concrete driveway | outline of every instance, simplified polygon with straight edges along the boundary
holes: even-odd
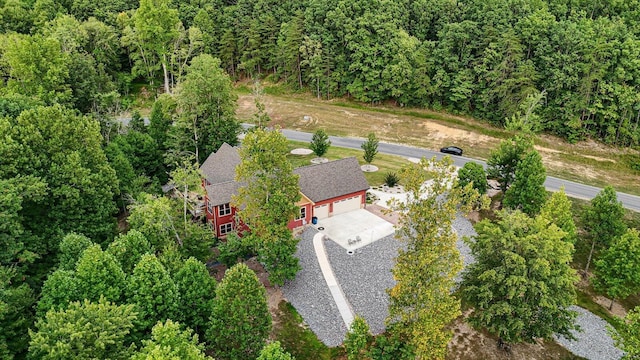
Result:
[[[347,250],[354,250],[362,247],[394,233],[395,231],[393,224],[379,217],[364,209],[360,209],[319,220],[315,227],[322,233]]]

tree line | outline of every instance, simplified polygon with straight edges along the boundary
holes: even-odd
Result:
[[[640,140],[638,126],[640,119],[639,77],[640,5],[637,0],[592,2],[587,0],[463,0],[368,1],[327,0],[283,1],[257,0],[180,2],[167,0],[105,1],[17,0],[2,3],[0,52],[3,58],[1,87],[45,103],[60,102],[84,111],[107,113],[119,110],[134,79],[145,79],[154,95],[157,87],[170,94],[182,80],[193,57],[210,53],[233,79],[265,77],[314,92],[320,99],[347,96],[362,102],[376,104],[390,101],[401,106],[427,107],[476,116],[497,125],[504,125],[507,119],[522,112],[527,98],[540,96],[539,129],[575,141],[589,137],[620,146],[637,146]]]

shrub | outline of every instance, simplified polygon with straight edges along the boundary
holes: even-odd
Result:
[[[385,175],[385,180],[384,178],[385,183],[388,187],[392,187],[396,186],[399,182],[400,180],[399,176],[396,173],[390,172]]]

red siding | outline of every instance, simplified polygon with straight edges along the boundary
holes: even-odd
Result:
[[[296,220],[291,220],[287,225],[287,227],[291,230],[295,229],[295,228],[303,226],[303,225],[311,223],[312,211],[312,205],[309,203],[301,206],[301,209],[303,206],[306,210],[306,216],[303,218]]]

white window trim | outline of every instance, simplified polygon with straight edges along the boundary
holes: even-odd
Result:
[[[229,222],[230,223],[225,223],[220,225],[219,228],[219,232],[221,235],[225,235],[233,231],[233,223]]]
[[[305,219],[306,217],[306,206],[303,206],[299,208],[300,212],[296,215],[295,220]]]
[[[231,208],[230,203],[226,203],[218,206],[218,215],[221,216],[225,216],[231,214]]]

